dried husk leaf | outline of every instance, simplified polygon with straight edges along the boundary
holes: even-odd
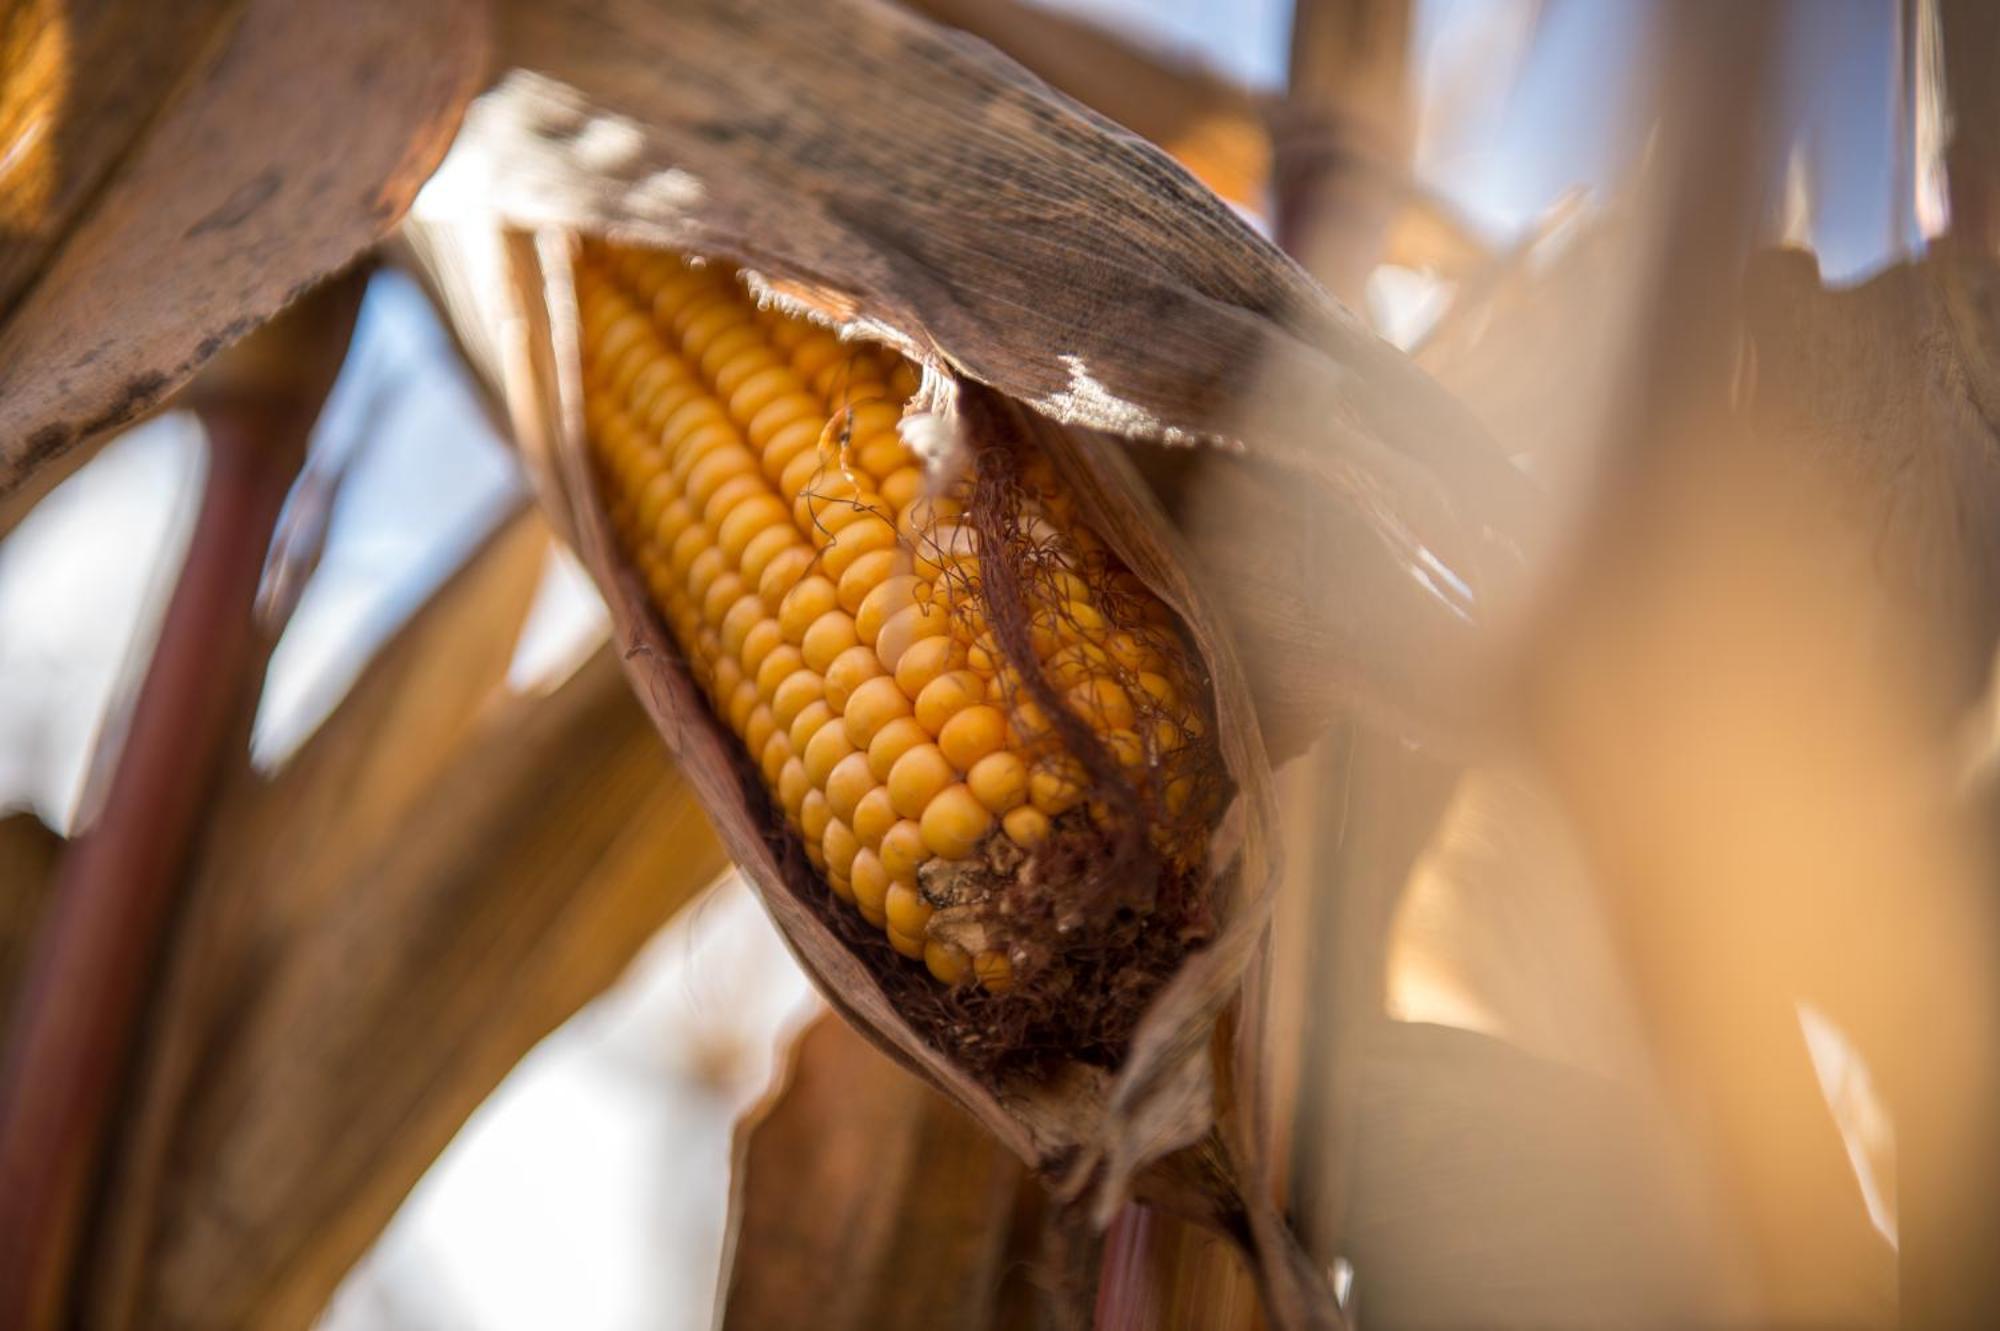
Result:
[[[784,1082],[738,1126],[731,1175],[730,1219],[717,1322],[722,1331],[772,1331],[810,1325],[828,1331],[921,1331],[940,1326],[972,1331],[994,1326],[1024,1174],[1019,1164],[955,1106],[876,1051],[848,1024],[824,1017],[797,1038]]]
[[[728,732],[708,708],[648,597],[642,578],[617,553],[585,450],[570,237],[553,233],[508,244],[517,316],[511,325],[526,344],[501,356],[530,380],[505,388],[525,447],[553,464],[530,469],[556,488],[543,499],[565,511],[582,557],[610,604],[614,635],[633,685],[716,824],[725,846],[761,897],[799,961],[837,1010],[892,1056],[956,1100],[1009,1148],[1103,1221],[1128,1194],[1145,1197],[1223,1230],[1252,1247],[1276,1323],[1301,1327],[1336,1315],[1266,1200],[1248,1181],[1263,1177],[1251,1124],[1257,1121],[1255,1073],[1235,1066],[1234,1051],[1258,1048],[1255,1038],[1233,1038],[1244,974],[1260,951],[1275,872],[1269,766],[1231,641],[1193,583],[1155,502],[1116,440],[1095,432],[1065,428],[976,384],[951,381],[959,396],[1046,450],[1077,495],[1082,512],[1126,566],[1182,617],[1211,675],[1221,755],[1237,794],[1212,842],[1211,900],[1222,927],[1211,945],[1193,954],[1147,1009],[1116,1074],[1078,1060],[981,1075],[923,1038],[892,1002],[870,964],[848,948],[820,911],[825,890],[777,825]]]
[[[1352,706],[1433,737],[1457,732],[1477,701],[1492,623],[1520,578],[1536,499],[1469,417],[1401,354],[1380,341],[1167,156],[1058,94],[987,46],[877,0],[560,1],[501,6],[499,84],[477,104],[433,191],[439,202],[484,200],[517,225],[607,231],[615,237],[734,260],[808,302],[841,305],[870,335],[1069,424],[1151,443],[1214,443],[1177,466],[1178,481],[1199,492],[1212,474],[1255,478],[1215,519],[1190,529],[1207,579],[1245,652],[1266,730],[1296,752],[1337,706]]]
[[[0,258],[0,497],[21,486],[44,462],[151,409],[213,355],[370,245],[392,226],[443,153],[464,106],[487,72],[488,8],[481,0],[237,0],[200,6],[145,4],[80,17],[38,9],[16,21],[41,38],[15,46],[13,28],[0,36],[6,88],[116,86],[144,105],[105,108],[95,93],[55,94],[0,108],[26,117],[10,148],[46,141],[89,147],[79,173],[52,179],[44,228]],[[100,58],[113,49],[151,53],[127,66]]]
[[[512,693],[505,678],[551,537],[531,510],[510,519],[374,658],[341,705],[276,775],[244,772],[221,794],[178,927],[173,968],[155,1004],[152,1044],[134,1082],[122,1149],[86,1268],[90,1327],[307,1327],[447,1142],[529,1048],[613,979],[648,938],[727,869],[693,792],[660,752],[614,661],[602,650],[546,695]]]

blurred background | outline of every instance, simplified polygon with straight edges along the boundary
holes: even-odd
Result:
[[[462,1128],[340,1290],[320,1322],[334,1331],[694,1328],[712,1323],[735,1123],[766,1092],[777,1049],[817,1012],[817,1001],[745,889],[726,875],[648,942],[618,982],[541,1041]],[[1631,988],[1571,837],[1537,782],[1505,770],[1443,783],[1412,845],[1386,960],[1387,1012],[1397,1020],[1499,1038],[1589,1082],[1549,1089],[1505,1065],[1452,1106],[1390,1103],[1384,1114],[1436,1113],[1434,1136],[1360,1153],[1349,1188],[1381,1199],[1416,1193],[1397,1148],[1428,1161],[1434,1179],[1506,1174],[1492,1186],[1559,1224],[1607,1223],[1639,1248],[1699,1244],[1705,1225],[1634,1220],[1682,1146],[1643,1109],[1570,1131],[1547,1113],[1554,1102],[1587,1117],[1603,1085],[1660,1093],[1639,1057]],[[1648,115],[1663,57],[1650,24],[1662,0],[1413,0],[1407,50],[1411,174],[1387,243],[1345,295],[1376,330],[1443,374],[1487,375],[1477,328],[1447,317],[1572,263],[1577,245],[1598,245],[1661,141]],[[269,666],[252,740],[259,768],[279,771],[335,709],[373,656],[468,559],[501,535],[529,501],[525,481],[423,290],[391,267],[370,279],[351,353],[318,429],[287,522],[325,535]],[[89,822],[95,796],[92,757],[114,736],[188,539],[205,465],[200,429],[172,410],[117,437],[0,542],[0,811],[22,811],[66,836]],[[1825,285],[1849,289],[1919,255],[1950,224],[1938,158],[1945,131],[1911,79],[1932,8],[1889,0],[1817,0],[1784,8],[1772,102],[1772,234],[1814,253]],[[1172,66],[1194,66],[1255,98],[1283,93],[1296,60],[1289,0],[1069,0],[1048,5]],[[1897,1235],[1893,1131],[1873,1074],[1836,1018],[1806,1003],[1791,1036],[1812,1068],[1851,1170],[1845,1182],[1887,1254]],[[607,619],[584,575],[548,545],[506,672],[506,688],[528,698],[557,690],[604,642]],[[1497,1253],[1497,1287],[1566,1243],[1597,1251],[1606,1288],[1568,1302],[1627,1324],[1634,1309],[1681,1306],[1639,1261],[1570,1235]],[[1463,1217],[1375,1208],[1374,1243],[1433,1248],[1493,1219],[1469,1203]],[[1322,764],[1376,761],[1353,746],[1296,760],[1287,793],[1306,840],[1327,823]],[[1590,467],[1555,448],[1517,461],[1573,485]],[[1406,1324],[1450,1325],[1456,1309],[1390,1293]],[[1460,1159],[1469,1132],[1513,1142],[1503,1161]],[[1525,862],[1536,884],[1467,901],[1465,883],[1502,883]],[[1309,1101],[1318,1070],[1308,1054],[1288,1073]],[[1236,201],[1253,224],[1273,230],[1269,199]],[[1671,1284],[1721,1278],[1691,1256]],[[1332,964],[1324,951],[1289,960],[1299,975]],[[1667,1188],[1694,1213],[1711,1203]]]

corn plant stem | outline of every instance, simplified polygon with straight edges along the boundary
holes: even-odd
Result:
[[[1358,299],[1362,281],[1379,257],[1389,221],[1385,180],[1402,179],[1408,153],[1406,67],[1411,7],[1407,0],[1328,0],[1299,4],[1292,39],[1292,86],[1287,103],[1273,112],[1281,131],[1274,168],[1276,230],[1281,243],[1344,299]],[[1157,1301],[1151,1256],[1158,1230],[1145,1206],[1130,1203],[1114,1221],[1105,1241],[1094,1320],[1099,1331],[1121,1331],[1153,1324]],[[1357,169],[1339,135],[1361,124],[1371,157]],[[1277,1106],[1281,1130],[1294,1114],[1293,1106]],[[1331,90],[1343,88],[1343,100],[1334,101]],[[1292,1170],[1280,1161],[1280,1179]]]
[[[1951,136],[1946,151],[1952,244],[1990,257],[2000,252],[2000,10],[1986,0],[1939,0],[1939,15]]]
[[[1291,37],[1289,96],[1274,120],[1274,185],[1277,240],[1344,302],[1359,307],[1366,278],[1380,259],[1392,217],[1402,198],[1413,141],[1408,69],[1414,7],[1410,0],[1297,0]]]
[[[67,855],[16,1006],[0,1075],[0,1330],[19,1331],[61,1325],[97,1178],[114,1137],[120,1095],[140,1042],[146,1006],[208,794],[228,763],[246,760],[244,742],[272,643],[254,622],[254,602],[271,535],[331,374],[301,393],[297,381],[260,392],[254,352],[249,374],[190,396],[207,432],[208,466],[200,513],[98,815]]]
[[[2000,1191],[1991,1186],[2000,1168],[2000,1077],[1988,1040],[2000,1014],[1986,1012],[1937,1024],[1962,1035],[1958,1040],[1959,1080],[1928,1067],[1929,1059],[1903,1055],[1910,1042],[1891,1038],[1870,1053],[1890,1081],[1898,1139],[1898,1283],[1901,1324],[1912,1331],[2000,1326]],[[1940,0],[1939,12],[1951,130],[1946,159],[1951,221],[1946,247],[1965,256],[2000,257],[2000,11],[1987,0]],[[1993,909],[1984,902],[1959,904],[1963,918],[1948,930],[1966,941],[1966,974],[2000,974],[2000,943]],[[1982,1004],[1980,991],[1947,983],[1939,986],[1945,1008]],[[1991,805],[1982,813],[1992,827]]]

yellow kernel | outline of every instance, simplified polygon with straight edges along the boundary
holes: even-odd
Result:
[[[1034,747],[1053,733],[1053,725],[1046,713],[1034,700],[1025,697],[1018,700],[1009,716],[1010,734],[1010,746],[1025,749]]]
[[[826,613],[837,610],[837,589],[832,581],[822,576],[814,575],[800,580],[783,598],[778,611],[779,622],[787,642],[800,646],[811,629]]]
[[[825,677],[828,702],[844,712],[855,690],[868,680],[884,675],[881,666],[870,648],[857,644],[840,654],[828,665]]]
[[[721,521],[717,529],[717,544],[727,561],[738,564],[740,569],[746,549],[754,539],[774,528],[784,532],[789,515],[783,502],[775,495],[764,493],[750,498],[734,507]]]
[[[923,808],[920,824],[924,844],[938,857],[960,860],[970,854],[992,825],[993,815],[972,794],[968,788],[961,784],[939,791]]]
[[[844,411],[835,426],[843,446],[854,449],[866,441],[885,434],[893,439],[903,413],[901,404],[885,399],[860,404]]]
[[[1029,790],[1029,773],[1025,763],[1020,756],[1010,751],[1001,750],[988,753],[970,766],[966,776],[966,784],[981,804],[996,814],[1005,814],[1025,803]]]
[[[843,727],[835,723],[819,726],[806,743],[803,754],[807,772],[815,786],[824,789],[834,767],[845,758],[858,751],[846,735]]]
[[[805,671],[803,655],[796,647],[786,644],[771,649],[759,662],[755,679],[760,695],[775,703],[776,693],[794,674]]]
[[[835,719],[831,708],[823,700],[806,705],[794,719],[787,732],[787,737],[794,752],[802,755],[807,746],[820,730],[828,728],[828,723]],[[838,730],[838,725],[831,728]]]
[[[912,938],[919,939],[923,937],[933,910],[914,887],[904,881],[890,885],[884,904],[884,911],[889,928]]]
[[[888,722],[878,730],[869,745],[869,759],[871,768],[878,780],[886,782],[895,763],[910,749],[929,743],[931,737],[913,717],[902,717]]]
[[[1149,670],[1141,670],[1135,676],[1142,691],[1160,708],[1171,712],[1179,709],[1181,700],[1177,688],[1165,675]]]
[[[912,574],[905,573],[882,581],[864,597],[854,614],[857,634],[864,643],[874,644],[887,620],[899,612],[916,604],[916,594],[921,585],[920,580]]]
[[[792,587],[810,572],[814,554],[802,543],[789,543],[772,557],[759,576],[758,591],[768,605],[779,606]]]
[[[781,804],[790,816],[796,819],[800,816],[804,798],[813,788],[802,763],[796,757],[786,760],[777,783],[778,796]]]
[[[801,646],[807,665],[824,672],[835,658],[858,643],[853,618],[837,608],[830,608],[819,616],[806,631]]]
[[[702,599],[713,582],[727,570],[721,552],[706,543],[703,549],[695,555],[686,568],[683,578],[689,596],[697,602]],[[703,537],[705,544],[709,539],[707,529],[699,526],[689,529]]]
[[[724,651],[742,661],[744,644],[750,631],[767,619],[762,599],[751,593],[744,593],[732,604],[724,615],[719,629]],[[746,671],[755,669],[747,662],[742,662]]]
[[[923,603],[906,606],[889,617],[883,624],[874,644],[877,656],[885,670],[893,673],[904,652],[917,641],[944,634],[948,628],[948,616],[942,608]]]
[[[950,523],[963,514],[963,506],[955,499],[943,496],[919,496],[898,512],[898,528],[910,534],[922,532]]]
[[[1038,767],[1030,776],[1030,798],[1034,806],[1052,818],[1074,806],[1082,798],[1081,773],[1068,759]]]
[[[1130,730],[1136,717],[1129,696],[1115,680],[1099,676],[1089,679],[1069,689],[1066,698],[1070,708],[1099,730]]]
[[[749,719],[761,702],[754,683],[746,680],[737,684],[729,695],[726,711],[726,718],[733,733],[741,735],[747,731]]]
[[[985,695],[985,682],[975,672],[960,670],[941,675],[925,686],[915,699],[914,710],[917,719],[932,735],[939,734],[947,722],[959,712],[980,702]]]
[[[1179,723],[1164,717],[1154,717],[1150,721],[1142,722],[1139,733],[1146,741],[1152,755],[1158,758],[1165,759],[1181,748],[1185,741],[1184,731]]]
[[[702,511],[704,522],[719,535],[723,523],[739,506],[762,496],[770,496],[769,491],[760,477],[752,474],[735,476],[721,484],[706,498]]]
[[[934,580],[967,562],[977,559],[977,544],[975,532],[970,526],[952,524],[937,526],[916,540],[916,569],[919,575]]]
[[[906,696],[916,698],[935,678],[966,663],[966,652],[962,645],[949,636],[937,636],[920,640],[904,651],[895,671],[896,682]]]
[[[1098,633],[1105,628],[1105,621],[1097,609],[1086,600],[1072,599],[1065,603],[1060,613],[1063,621],[1069,628],[1088,634]],[[1081,587],[1080,581],[1076,586]]]
[[[964,708],[949,718],[938,732],[938,743],[947,758],[961,771],[967,771],[982,759],[1000,749],[1005,740],[1006,720],[1000,710],[985,703]]]
[[[809,564],[810,556],[805,549],[796,531],[786,522],[760,531],[750,539],[743,549],[738,562],[739,571],[747,580],[758,586],[760,595],[765,594],[764,577],[774,560],[786,551],[795,551],[798,558]],[[772,600],[766,594],[767,605]]]
[[[849,821],[851,827],[862,844],[872,849],[879,847],[883,836],[899,819],[885,787],[876,783],[858,802]]]
[[[789,729],[800,713],[811,704],[822,701],[825,692],[822,676],[801,667],[787,675],[773,693],[770,703],[774,717],[780,726]]]
[[[1104,663],[1102,653],[1086,643],[1075,643],[1051,655],[1043,664],[1043,674],[1056,688],[1067,691],[1075,689],[1091,680]]]
[[[760,754],[760,765],[767,787],[775,788],[779,785],[785,764],[792,759],[794,752],[787,736],[782,730],[768,738]]]
[[[683,499],[674,499],[664,506],[652,530],[652,541],[669,551],[694,520],[694,510]]]
[[[861,605],[869,593],[893,576],[908,573],[908,553],[896,547],[866,552],[852,561],[838,577],[838,593],[840,608],[851,614],[858,616]]]
[[[802,799],[799,820],[801,833],[805,841],[815,850],[820,849],[820,843],[832,818],[831,810],[821,791],[812,788]]]
[[[779,493],[793,499],[792,510],[795,523],[803,530],[812,530],[814,518],[812,501],[819,487],[837,474],[829,471],[819,451],[814,449],[800,452],[785,463],[777,480]]]
[[[750,593],[748,587],[738,575],[725,571],[716,577],[710,584],[702,599],[702,613],[704,621],[708,626],[719,629],[729,610],[741,599]]]
[[[855,460],[861,469],[876,477],[886,477],[909,462],[911,454],[893,430],[877,434],[855,448]]]
[[[880,481],[880,490],[885,502],[893,509],[900,513],[922,495],[924,483],[921,466],[913,464],[906,464],[883,476]]]
[[[1022,805],[1007,812],[1002,819],[1003,827],[1009,838],[1024,849],[1032,849],[1046,839],[1051,828],[1047,815],[1029,805]]]
[[[849,877],[854,902],[867,920],[879,926],[884,922],[884,906],[886,895],[891,889],[892,881],[879,858],[873,851],[864,846],[856,850],[850,862]]]
[[[1102,737],[1106,747],[1121,766],[1128,769],[1142,769],[1148,764],[1148,755],[1144,743],[1134,731],[1127,729],[1109,731]]]
[[[868,554],[894,550],[898,543],[894,527],[887,521],[871,514],[864,519],[846,524],[822,552],[821,562],[828,575],[838,580],[859,559]]]
[[[780,397],[767,404],[752,417],[746,430],[746,437],[751,446],[760,451],[765,474],[775,481],[785,467],[800,451],[812,448],[817,441],[820,429],[819,415],[825,408],[805,392],[795,392]]]
[[[728,410],[733,419],[750,420],[770,402],[796,388],[798,381],[788,368],[774,363],[766,362],[760,367],[752,369],[728,390]],[[722,389],[722,380],[719,374],[717,387]]]
[[[925,944],[924,957],[926,965],[933,977],[944,984],[954,986],[963,983],[972,973],[971,960],[963,949],[952,943],[942,940],[930,940]]]
[[[1133,633],[1121,630],[1108,635],[1103,642],[1104,649],[1113,662],[1125,671],[1135,673],[1148,670],[1158,659],[1157,654]]]
[[[781,631],[776,621],[766,615],[745,634],[740,650],[742,668],[754,677],[762,663],[773,649],[784,645]],[[762,598],[757,598],[760,607]]]
[[[828,874],[837,874],[851,882],[851,866],[861,847],[845,823],[836,818],[832,818],[827,822],[820,839],[820,844],[826,859]]]
[[[868,768],[866,753],[855,751],[843,758],[829,774],[825,791],[830,806],[837,817],[851,825],[857,806],[862,798],[870,792],[879,788]]]
[[[901,955],[914,959],[920,959],[924,956],[925,944],[921,938],[911,937],[892,927],[885,929],[886,936],[893,949]]]
[[[850,693],[842,713],[848,736],[858,746],[866,747],[882,727],[896,718],[911,715],[911,705],[892,676],[879,675],[863,682]]]
[[[658,474],[648,481],[640,494],[632,516],[632,523],[635,528],[642,531],[654,528],[668,503],[675,498],[675,486],[670,476]]]
[[[760,705],[753,710],[743,732],[745,747],[751,754],[761,754],[764,747],[777,730],[777,723],[769,706]]]
[[[905,819],[922,816],[932,799],[956,781],[956,772],[935,744],[925,743],[911,748],[894,762],[886,783],[893,806]]]
[[[1011,964],[1005,953],[995,950],[981,952],[974,960],[973,966],[979,982],[992,993],[1005,993],[1012,987],[1013,977]]]
[[[703,646],[703,653],[713,662],[710,686],[711,696],[718,700],[726,700],[733,694],[737,686],[743,679],[741,668],[733,658],[721,657],[711,647]]]
[[[919,866],[932,858],[922,836],[920,824],[912,819],[903,819],[884,834],[878,854],[884,868],[892,880],[915,882]]]

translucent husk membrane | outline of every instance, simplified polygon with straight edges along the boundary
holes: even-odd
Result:
[[[819,891],[809,904],[874,974],[917,1031],[982,1072],[1062,1060],[1117,1065],[1140,1014],[1191,949],[1214,935],[1206,846],[1229,785],[1215,747],[1207,676],[1178,619],[1089,530],[1047,459],[984,391],[965,392],[951,421],[910,409],[918,377],[901,358],[752,300],[733,271],[650,252],[589,245],[578,266],[586,419],[596,474],[621,554],[641,573],[671,639],[734,747],[751,804],[765,810],[774,850]],[[896,744],[951,753],[951,784],[932,793],[877,757],[875,739],[897,721]],[[945,674],[966,699],[948,715],[923,704]],[[868,702],[915,705],[878,725]],[[884,791],[905,798],[885,833]]]

